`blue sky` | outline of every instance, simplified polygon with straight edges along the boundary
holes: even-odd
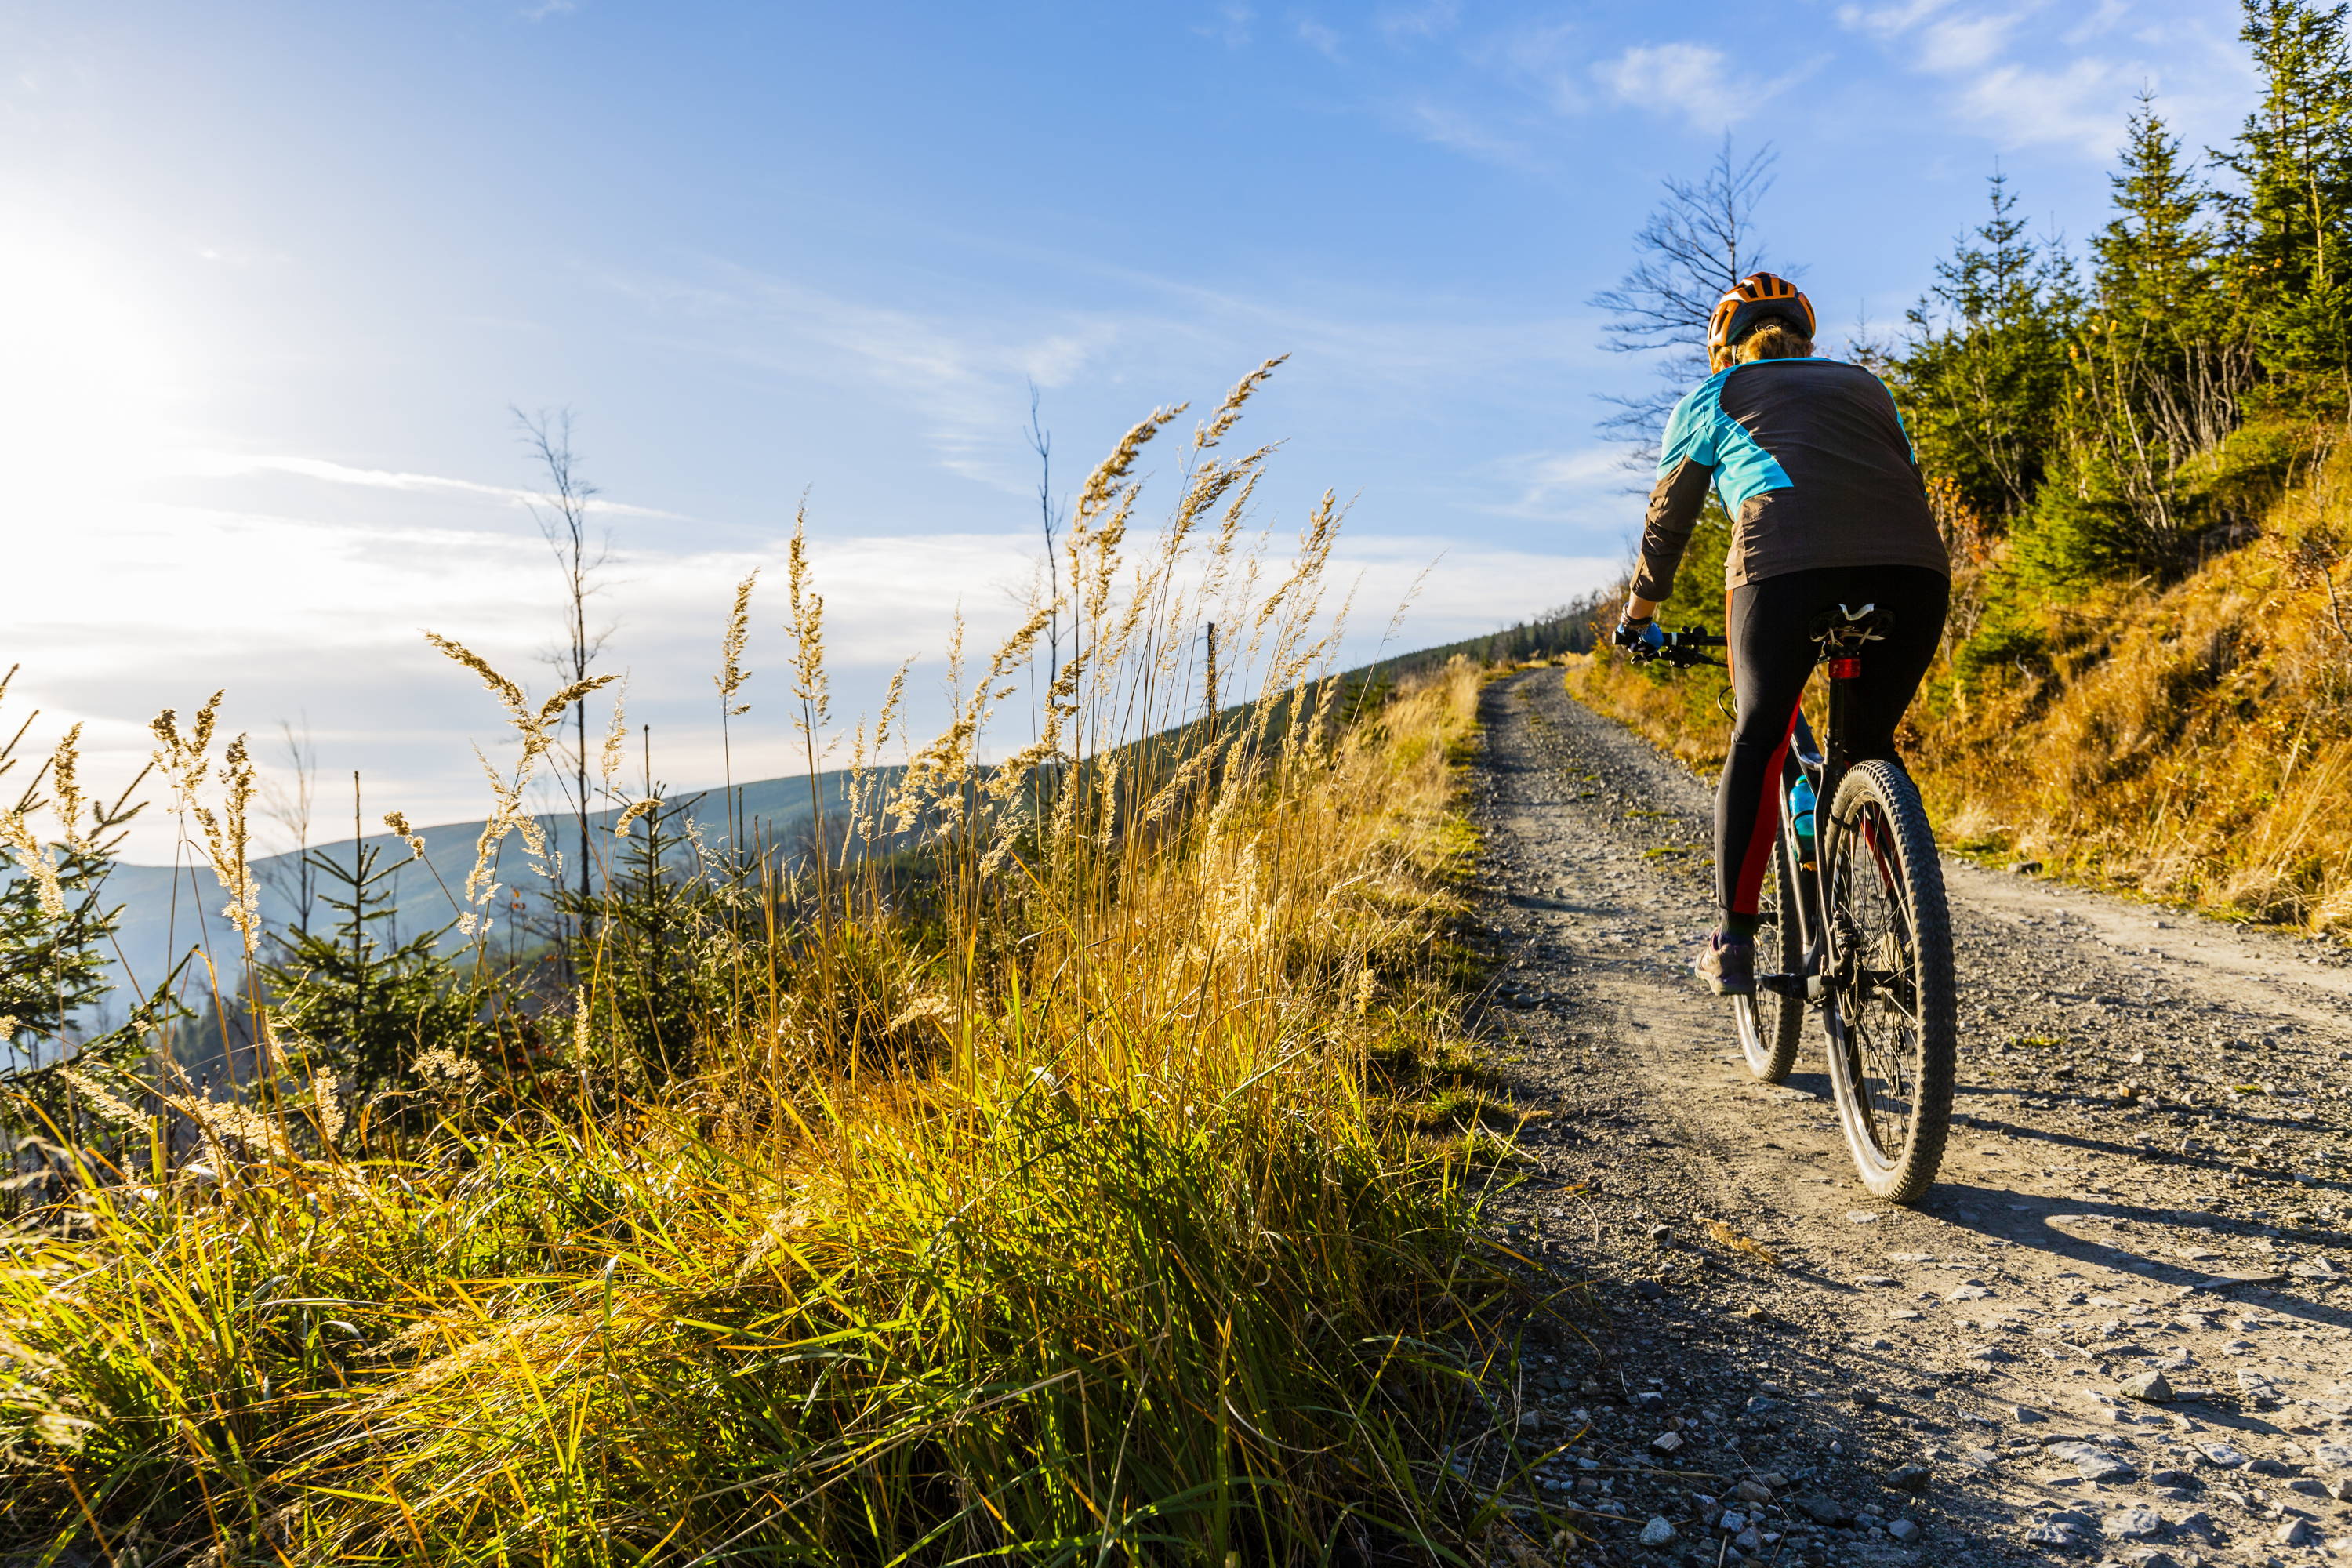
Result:
[[[1153,404],[1209,401],[1261,357],[1294,355],[1252,415],[1256,437],[1287,438],[1264,521],[1288,528],[1326,485],[1356,498],[1348,557],[1364,574],[1361,648],[1417,572],[1441,555],[1407,626],[1414,643],[1460,636],[1569,598],[1621,557],[1639,510],[1595,426],[1598,394],[1645,385],[1648,368],[1601,351],[1591,295],[1617,278],[1662,176],[1697,174],[1724,135],[1780,149],[1780,181],[1760,215],[1772,256],[1799,266],[1835,342],[1858,320],[1894,323],[1981,200],[1997,158],[2032,213],[2078,238],[2104,221],[2106,163],[2135,92],[2150,84],[2195,146],[2221,142],[2249,104],[2232,6],[2166,0],[1785,2],[1762,27],[1751,5],[669,4],[68,5],[21,0],[0,23],[0,486],[19,568],[8,653],[47,733],[82,720],[107,771],[136,766],[148,715],[226,686],[238,728],[307,716],[326,773],[364,769],[375,801],[434,820],[479,810],[467,739],[493,733],[484,699],[423,647],[428,625],[541,681],[556,584],[519,494],[532,482],[507,409],[568,406],[613,539],[611,668],[626,668],[672,779],[699,784],[717,772],[708,680],[730,584],[773,560],[805,490],[845,710],[865,706],[902,656],[936,651],[959,605],[983,629],[1004,622],[1027,572],[1034,468],[1019,436],[1033,381],[1069,479]],[[783,771],[787,750],[757,709],[738,770]]]

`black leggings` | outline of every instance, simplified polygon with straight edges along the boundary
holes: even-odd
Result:
[[[1753,916],[1778,827],[1780,792],[1777,788],[1803,689],[1819,653],[1811,633],[1815,617],[1843,605],[1857,610],[1871,603],[1891,615],[1884,640],[1868,645],[1850,699],[1847,742],[1852,760],[1895,759],[1895,731],[1934,657],[1948,607],[1948,579],[1928,567],[1881,565],[1805,569],[1741,584],[1727,597],[1728,650],[1738,717],[1717,800],[1717,868],[1720,903],[1727,913]]]

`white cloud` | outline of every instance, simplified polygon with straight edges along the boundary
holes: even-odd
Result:
[[[1683,115],[1698,130],[1721,129],[1745,117],[1758,102],[1777,89],[1752,82],[1733,83],[1727,74],[1727,56],[1712,47],[1685,42],[1630,47],[1613,60],[1596,62],[1591,72],[1619,103]]]
[[[1226,3],[1216,7],[1213,20],[1204,25],[1196,26],[1192,30],[1198,35],[1213,39],[1232,50],[1246,47],[1252,40],[1255,13],[1252,5],[1237,3]]]
[[[2064,36],[2069,44],[2078,45],[2101,35],[2116,29],[2129,16],[2130,7],[2127,0],[2100,0],[2095,8],[2075,24]]]
[[[1374,26],[1392,43],[1405,38],[1433,37],[1453,30],[1458,22],[1460,10],[1458,0],[1425,0],[1424,4],[1386,6],[1374,15]]]
[[[1643,477],[1629,467],[1623,448],[1594,446],[1568,452],[1520,454],[1496,464],[1496,475],[1517,494],[1512,499],[1486,508],[1495,514],[1532,520],[1586,523],[1603,522],[1610,514],[1622,512],[1630,524],[1638,515],[1638,507],[1628,497]]]
[[[1300,40],[1334,61],[1341,59],[1340,37],[1335,29],[1317,20],[1302,17],[1295,21],[1296,32]]]
[[[551,505],[554,496],[523,489],[438,476],[362,468],[317,458],[282,456],[254,456],[206,452],[188,455],[181,470],[195,477],[226,477],[262,473],[280,473],[350,486],[407,492],[435,492],[476,495],[523,508]],[[681,514],[594,497],[586,503],[588,510],[644,518],[677,521]]]
[[[1068,384],[1129,331],[1108,319],[1069,314],[1025,331],[992,315],[922,311],[866,304],[747,268],[714,263],[709,281],[648,277],[609,277],[608,285],[634,297],[676,334],[677,346],[777,373],[835,383],[850,379],[877,389],[929,420],[931,447],[941,467],[1013,494],[1025,494],[1028,482],[999,469],[1008,420],[1023,404],[1024,379],[1049,387]]]
[[[2061,71],[2045,71],[2009,62],[1983,73],[1961,88],[1958,102],[1964,114],[1986,124],[2011,146],[2042,142],[2072,143],[2095,158],[2110,155],[2120,140],[2137,78],[2130,69],[2102,59],[2078,59]]]
[[[1463,110],[1423,98],[1402,106],[1405,123],[1422,140],[1489,162],[1515,167],[1526,166],[1533,160],[1530,149],[1523,142],[1488,127]]]
[[[1945,9],[1951,0],[1909,0],[1909,3],[1872,7],[1856,5],[1843,5],[1837,14],[1840,25],[1851,30],[1864,32],[1882,39],[1888,39],[1901,36],[1928,17]]]
[[[2073,143],[2095,157],[2111,154],[2135,86],[2154,75],[2145,65],[2093,55],[2064,56],[2095,37],[2114,32],[2127,11],[2122,0],[2099,0],[2097,5],[2067,10],[2069,25],[2053,44],[2020,45],[2020,34],[2048,5],[2042,0],[2001,9],[1956,9],[1946,0],[1912,0],[1908,3],[1869,7],[1849,4],[1837,14],[1842,26],[1877,39],[1915,72],[1946,79],[1952,84],[1948,107],[1961,119],[1976,122],[2004,144]]]
[[[1937,19],[1921,29],[1916,61],[1918,68],[1936,74],[1957,75],[1981,69],[2001,56],[2022,18],[2021,13],[1976,15],[1958,18]]]

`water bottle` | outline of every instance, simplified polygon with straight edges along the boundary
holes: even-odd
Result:
[[[1794,829],[1799,841],[1799,857],[1801,863],[1810,867],[1814,858],[1816,795],[1810,777],[1801,773],[1790,791],[1789,805]]]

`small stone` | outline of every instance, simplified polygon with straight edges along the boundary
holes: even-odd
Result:
[[[1845,1510],[1838,1504],[1825,1496],[1816,1493],[1799,1500],[1795,1506],[1820,1524],[1833,1525],[1848,1517]]]
[[[1717,1528],[1727,1534],[1736,1534],[1748,1527],[1748,1521],[1746,1515],[1737,1510],[1726,1510],[1717,1521]]]
[[[2200,1510],[2187,1516],[2179,1521],[2177,1528],[2180,1533],[2196,1538],[2209,1545],[2218,1544],[2221,1539],[2221,1531],[2206,1513]]]
[[[1646,1547],[1656,1547],[1670,1544],[1677,1539],[1677,1532],[1674,1525],[1664,1517],[1652,1517],[1640,1534],[1640,1543]]]
[[[1876,1222],[1882,1217],[1881,1211],[1866,1210],[1854,1210],[1846,1212],[1846,1217],[1849,1222],[1858,1224],[1868,1224]]]
[[[2329,1496],[2340,1502],[2352,1502],[2352,1475],[2337,1475],[2327,1482]]]
[[[1759,1483],[1775,1493],[1785,1490],[1790,1485],[1788,1477],[1780,1472],[1764,1472],[1757,1478]]]
[[[1983,1363],[1998,1363],[2012,1362],[2016,1359],[2012,1353],[1998,1346],[1990,1344],[1980,1344],[1968,1347],[1963,1352],[1964,1359]]]
[[[2243,1468],[2249,1461],[2248,1456],[2226,1442],[2215,1440],[2195,1445],[2196,1450],[2207,1463],[2218,1468]]]
[[[1667,1431],[1653,1438],[1650,1446],[1662,1453],[1672,1454],[1684,1446],[1684,1440],[1678,1433]]]
[[[2352,1469],[2352,1444],[2323,1442],[2315,1445],[2313,1450],[2313,1463],[2315,1468],[2331,1470],[2341,1469]]]
[[[2129,1463],[2113,1454],[2084,1445],[2083,1450],[2073,1455],[2077,1471],[2084,1479],[2099,1483],[2116,1482],[2132,1479],[2137,1474]]]
[[[2063,1523],[2050,1522],[2030,1528],[2024,1533],[2025,1542],[2031,1545],[2063,1552],[2073,1552],[2081,1545],[2082,1538],[2071,1526]]]
[[[1637,1281],[1634,1286],[1637,1294],[1644,1300],[1653,1300],[1662,1299],[1665,1292],[1664,1285],[1660,1280],[1644,1279]]]
[[[2331,1496],[2327,1485],[2318,1479],[2306,1477],[2289,1480],[2287,1490],[2308,1496],[2325,1498]]]
[[[1671,1233],[1670,1227],[1664,1223],[1651,1225],[1645,1233],[1648,1238],[1654,1241],[1665,1239]]]
[[[1989,1471],[1998,1467],[2000,1456],[1992,1450],[1979,1447],[1967,1450],[1961,1457],[1962,1462],[1970,1468],[1981,1471]]]
[[[1772,1495],[1770,1489],[1753,1479],[1743,1479],[1738,1484],[1737,1494],[1743,1501],[1760,1502],[1769,1501]]]
[[[1867,1275],[1857,1278],[1856,1284],[1865,1287],[1898,1287],[1902,1284],[1901,1280],[1893,1277],[1879,1275]]]
[[[1945,1299],[1950,1300],[1964,1300],[1993,1298],[1995,1292],[1982,1285],[1972,1283],[1966,1283],[1947,1292]]]
[[[1634,1393],[1633,1401],[1638,1407],[1646,1408],[1654,1408],[1663,1405],[1664,1395],[1660,1391],[1644,1389]]]
[[[2176,1396],[2173,1388],[2162,1373],[2152,1371],[2126,1380],[2118,1385],[2119,1392],[2126,1397],[2150,1403],[2168,1403]]]
[[[1765,1544],[1764,1538],[1752,1527],[1741,1531],[1734,1537],[1732,1544],[1741,1552],[1751,1553],[1760,1551]]]
[[[2116,1510],[2107,1515],[2103,1526],[2104,1531],[2109,1538],[2124,1540],[2147,1540],[2160,1534],[2165,1529],[2164,1520],[2155,1510],[2143,1506],[2134,1505]]]
[[[2135,1568],[2180,1568],[2179,1562],[2166,1552],[2147,1548],[2140,1548],[2126,1552],[2125,1561]]]
[[[2167,1468],[2152,1472],[2148,1479],[2151,1485],[2161,1488],[2183,1489],[2191,1488],[2197,1484],[2194,1477],[2188,1473],[2178,1469]]]
[[[1906,1518],[1896,1518],[1886,1526],[1887,1534],[1896,1542],[1907,1544],[1918,1539],[1922,1532],[1918,1525]]]
[[[2277,1544],[2293,1547],[2298,1547],[2315,1543],[2319,1538],[2308,1521],[2297,1518],[2290,1520],[2281,1524],[2273,1535],[2273,1541]]]
[[[1906,1465],[1890,1471],[1885,1479],[1885,1484],[1895,1489],[1912,1492],[1924,1492],[1932,1480],[1931,1472],[1924,1466]]]
[[[2009,863],[2007,868],[2010,874],[2030,876],[2040,873],[2043,868],[2042,861],[2032,859],[2021,859]]]
[[[2014,1405],[2010,1407],[2011,1417],[2021,1425],[2041,1424],[2048,1418],[2042,1413],[2026,1406]]]

